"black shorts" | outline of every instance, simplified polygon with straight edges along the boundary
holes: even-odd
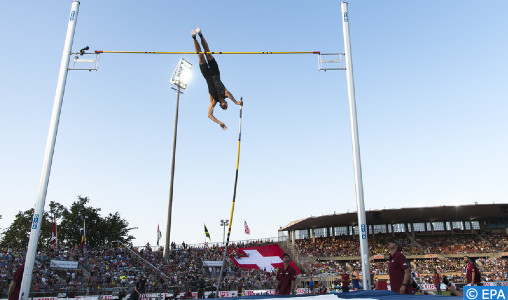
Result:
[[[199,64],[202,75],[207,79],[212,76],[215,75],[220,75],[220,73],[218,65],[214,59],[211,60],[207,62],[209,63],[201,64],[200,65]]]
[[[224,84],[220,81],[220,72],[218,66],[214,58],[213,60],[208,61],[208,64],[200,64],[200,69],[207,83],[209,93],[215,101],[219,101],[220,98],[219,95],[223,98],[225,98],[225,88]]]

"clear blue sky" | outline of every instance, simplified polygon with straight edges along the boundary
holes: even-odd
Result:
[[[508,202],[508,98],[507,1],[351,1],[349,7],[366,209]],[[277,228],[299,218],[356,210],[346,79],[345,71],[319,72],[316,55],[252,56],[216,55],[224,84],[237,97],[245,97],[239,182],[232,240],[277,236]],[[170,89],[168,79],[181,56],[103,54],[98,72],[69,72],[46,204],[53,200],[68,206],[80,195],[91,197],[93,207],[100,207],[104,214],[117,211],[135,227],[136,244],[155,243],[158,222],[165,235],[176,93]],[[340,1],[140,1],[110,1],[82,0],[73,49],[78,50],[87,44],[93,50],[193,51],[190,29],[200,26],[213,51],[302,51],[343,52]],[[71,1],[4,1],[0,3],[0,27],[2,31],[0,86],[0,171],[1,230],[9,226],[18,211],[29,209],[35,204]],[[199,72],[197,56],[189,55],[184,57],[194,64],[193,78],[181,99],[174,195],[172,241],[193,243],[204,242],[203,221],[208,226],[213,241],[223,240],[219,220],[229,218],[235,173],[238,127],[238,107],[231,104],[227,111],[216,110],[216,116],[230,127],[225,132],[207,118],[208,95],[205,81]],[[243,219],[249,223],[252,235],[243,234]]]

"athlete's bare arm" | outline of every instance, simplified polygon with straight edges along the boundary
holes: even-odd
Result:
[[[231,101],[237,105],[241,105],[241,106],[243,105],[243,101],[236,101],[236,100],[233,95],[229,92],[230,91],[226,89],[225,92],[225,96],[231,100]]]
[[[208,116],[211,120],[220,125],[220,127],[224,130],[228,129],[227,128],[226,125],[214,117],[213,113],[214,109],[214,108],[217,103],[212,97],[213,96],[209,95],[210,99],[210,103],[208,107]]]

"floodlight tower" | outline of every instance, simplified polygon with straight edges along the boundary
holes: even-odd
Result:
[[[192,64],[185,60],[186,59],[181,58],[170,79],[170,83],[177,87],[170,87],[177,92],[176,108],[175,119],[172,160],[171,172],[170,187],[169,195],[168,214],[166,232],[166,239],[164,249],[164,258],[167,259],[169,255],[171,220],[172,209],[173,193],[175,162],[176,147],[177,135],[178,115],[179,109],[179,96],[182,90],[186,89],[191,75]]]
[[[228,226],[229,226],[229,220],[227,219],[221,219],[220,222],[220,226],[224,227],[223,228],[223,244],[225,244],[225,227]]]

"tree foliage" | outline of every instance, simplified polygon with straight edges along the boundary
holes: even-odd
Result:
[[[109,244],[114,241],[120,241],[124,243],[130,242],[134,237],[128,234],[130,230],[129,224],[126,220],[121,218],[118,212],[102,217],[99,213],[101,209],[89,206],[90,199],[87,197],[78,196],[76,201],[72,203],[69,209],[59,203],[52,201],[49,204],[49,210],[44,213],[39,238],[38,247],[50,246],[51,234],[53,228],[54,220],[57,219],[57,225],[58,245],[72,246],[81,243],[83,225],[85,228],[86,244],[92,247],[103,246]],[[23,212],[19,212],[12,223],[5,231],[0,242],[0,246],[3,247],[10,245],[17,248],[26,248],[28,244],[34,210],[33,208]]]

